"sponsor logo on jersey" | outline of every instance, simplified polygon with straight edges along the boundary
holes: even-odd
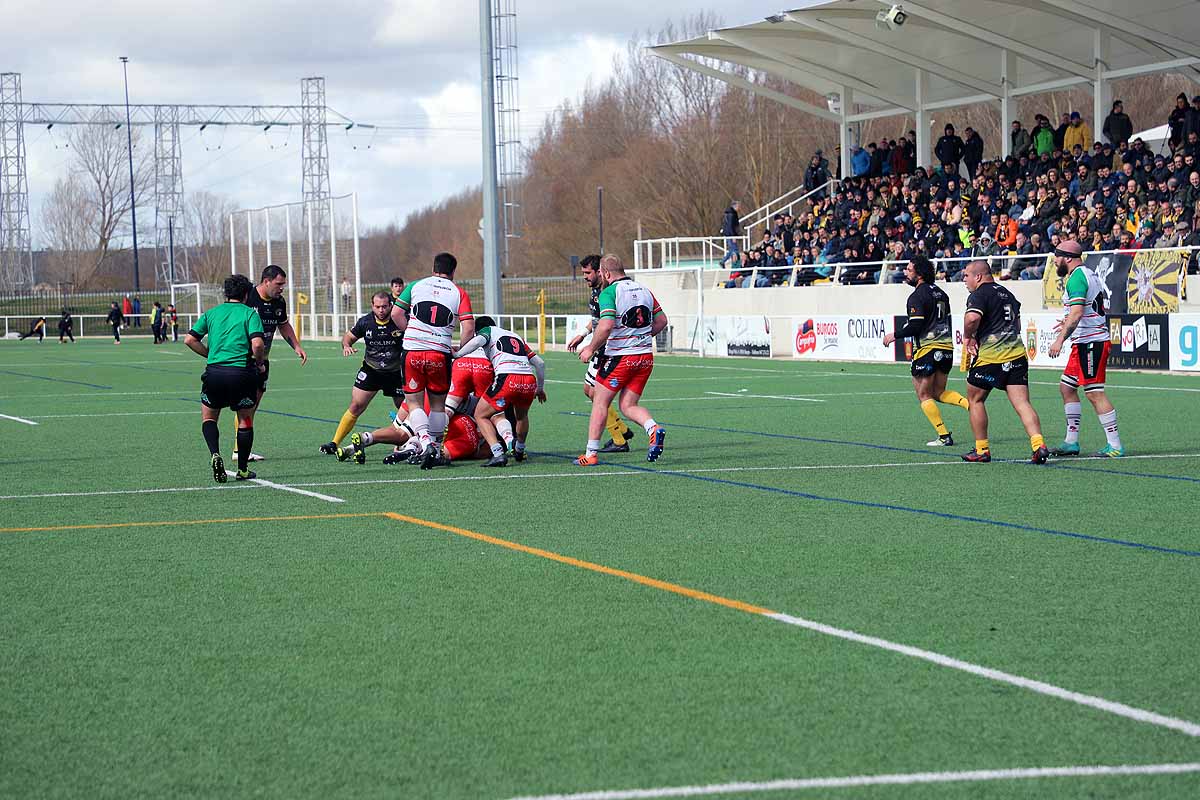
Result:
[[[614,378],[609,380],[609,384],[612,389],[617,389],[619,385],[619,381]]]

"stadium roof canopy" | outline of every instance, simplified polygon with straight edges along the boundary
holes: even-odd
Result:
[[[928,111],[983,102],[999,102],[1005,155],[1014,97],[1085,84],[1093,88],[1093,127],[1096,134],[1111,105],[1111,80],[1174,69],[1200,82],[1200,3],[1195,0],[969,0],[817,0],[749,24],[711,31],[705,36],[650,48],[657,56],[840,124],[843,159],[848,157],[848,123],[901,114],[915,114],[919,164],[929,164]],[[764,72],[818,92],[829,98],[828,108],[812,105],[753,83],[723,68],[721,62]],[[901,25],[880,23],[877,16],[898,5],[906,17]]]

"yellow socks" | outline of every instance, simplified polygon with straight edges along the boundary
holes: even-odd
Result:
[[[1045,446],[1044,438],[1041,434],[1030,437],[1031,449],[1035,452]]]
[[[949,433],[943,421],[939,410],[937,404],[934,400],[924,400],[920,405],[923,412],[935,429],[939,436],[945,436]]]
[[[975,452],[981,454],[990,451],[989,439],[985,439],[979,440],[978,438],[975,442]]]
[[[333,443],[340,444],[345,437],[351,433],[359,417],[347,411],[342,416],[333,439]]]
[[[626,436],[629,431],[629,429],[619,417],[616,411],[610,407],[607,414],[606,427],[615,445],[620,446],[626,444]]]
[[[956,391],[946,390],[939,396],[938,401],[945,404],[956,405],[964,410],[968,409],[968,400],[962,395]]]

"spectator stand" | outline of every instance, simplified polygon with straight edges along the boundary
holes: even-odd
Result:
[[[890,1],[835,0],[773,15],[760,22],[707,32],[704,36],[649,48],[655,56],[839,124],[842,175],[850,175],[852,123],[906,114],[915,116],[917,166],[932,167],[931,112],[985,102],[1000,104],[1000,131],[982,131],[983,139],[1002,157],[1009,156],[1016,97],[1078,85],[1091,85],[1093,98],[1090,128],[1098,134],[1112,106],[1111,80],[1156,72],[1183,71],[1195,82],[1200,61],[1200,13],[1180,13],[1178,0],[1144,0],[1134,9],[1120,0],[1030,0],[1019,5],[999,0],[931,0],[901,4],[906,19],[889,18]],[[770,74],[828,97],[828,107],[820,107],[761,86],[716,66],[716,61]]]

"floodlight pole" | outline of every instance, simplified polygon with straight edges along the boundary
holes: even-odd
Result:
[[[174,242],[174,216],[168,216],[168,247],[169,269],[169,281],[172,286],[175,282],[175,265]]]
[[[123,66],[125,101],[130,189],[132,233],[134,279],[134,293],[140,292],[140,284],[138,254],[136,212],[136,193],[132,152],[132,128],[129,98],[127,67],[128,57],[121,56],[120,60]]]
[[[479,11],[481,82],[482,178],[483,214],[483,268],[485,303],[485,313],[497,318],[503,311],[500,265],[500,247],[499,236],[504,234],[499,220],[495,105],[494,92],[495,87],[491,0],[480,0]]]

